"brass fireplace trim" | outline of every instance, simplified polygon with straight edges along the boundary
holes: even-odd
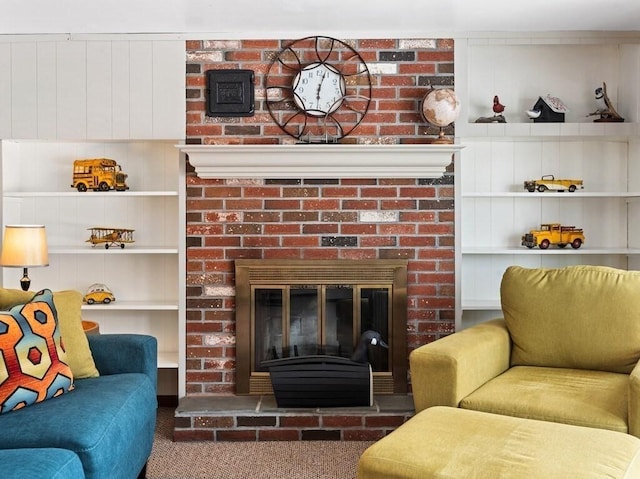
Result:
[[[351,283],[361,285],[386,283],[393,284],[392,302],[391,306],[393,321],[388,341],[393,344],[391,361],[392,373],[384,373],[374,374],[374,394],[407,394],[407,348],[406,344],[407,292],[407,260],[257,260],[239,259],[235,261],[236,283],[236,394],[270,394],[270,382],[268,373],[252,372],[250,359],[252,355],[251,306],[251,286],[258,283],[262,285],[305,284],[320,285],[324,284]]]

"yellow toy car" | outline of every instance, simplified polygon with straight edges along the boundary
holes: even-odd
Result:
[[[91,285],[88,289],[87,293],[83,296],[83,301],[90,305],[97,303],[109,304],[116,299],[112,292],[105,284],[96,283]]]
[[[524,189],[530,192],[539,191],[539,192],[552,191],[556,191],[561,192],[565,191],[574,192],[578,189],[584,189],[583,180],[579,179],[557,179],[552,175],[543,175],[540,180],[532,180],[524,181]]]

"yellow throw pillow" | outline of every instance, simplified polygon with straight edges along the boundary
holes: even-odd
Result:
[[[86,335],[82,326],[81,310],[82,302],[82,294],[75,290],[53,292],[53,299],[58,315],[60,331],[66,349],[68,362],[75,379],[79,379],[100,376],[93,359]],[[33,292],[25,292],[21,290],[0,288],[0,310],[10,310],[13,306],[30,301],[34,294]]]

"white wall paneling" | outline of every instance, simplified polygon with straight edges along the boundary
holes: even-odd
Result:
[[[71,41],[68,37],[54,36],[50,39],[42,37],[29,41],[12,37],[0,39],[0,117],[0,138],[15,139],[62,139],[66,140],[147,139],[184,138],[185,124],[184,90],[185,86],[184,69],[185,56],[184,41],[175,39],[157,40],[128,39],[125,35]]]

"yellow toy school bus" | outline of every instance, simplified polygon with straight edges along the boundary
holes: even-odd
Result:
[[[107,191],[112,190],[123,191],[129,189],[126,183],[126,179],[128,175],[121,171],[121,167],[117,164],[115,160],[106,158],[95,158],[93,159],[83,159],[74,161],[73,174],[73,181],[71,186],[81,192],[91,189],[95,191]]]

